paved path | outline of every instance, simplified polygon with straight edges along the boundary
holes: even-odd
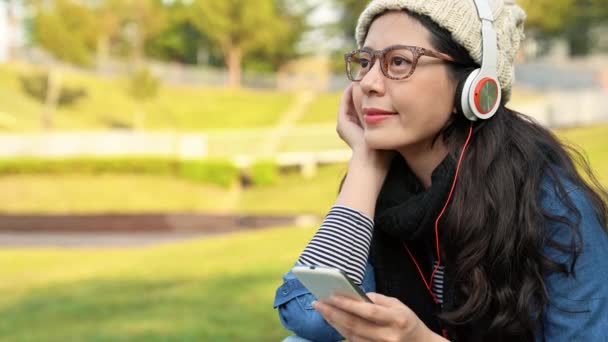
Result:
[[[26,232],[22,233],[8,232],[0,232],[0,248],[5,247],[16,247],[20,248],[27,247],[130,247],[147,246],[157,244],[173,242],[186,239],[206,237],[215,234],[172,232],[107,233],[93,232],[94,233],[79,232],[59,233],[55,232],[49,233],[36,233]]]
[[[0,215],[0,247],[89,247],[124,247],[143,246],[194,238],[199,238],[239,231],[260,229],[274,226],[311,225],[316,218],[307,216],[270,216],[167,213],[157,214],[115,214],[83,215]]]

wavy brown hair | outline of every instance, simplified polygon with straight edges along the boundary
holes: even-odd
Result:
[[[580,229],[581,214],[568,196],[568,190],[573,186],[581,190],[588,198],[602,226],[606,227],[608,212],[606,203],[608,194],[595,177],[586,157],[577,147],[563,143],[549,130],[537,123],[531,118],[501,105],[493,119],[473,122],[473,136],[462,163],[458,182],[446,216],[442,222],[442,245],[457,286],[456,291],[460,300],[453,311],[442,313],[440,318],[456,326],[472,324],[475,328],[486,332],[484,338],[492,341],[534,341],[534,332],[549,300],[544,279],[545,275],[554,271],[574,276],[574,267],[583,245]],[[419,22],[430,32],[432,47],[462,63],[448,63],[449,76],[461,86],[471,71],[479,67],[461,45],[454,41],[450,33],[427,16],[404,10],[406,14]],[[451,117],[435,138],[445,141],[453,158],[457,159],[468,134],[471,124],[460,111]],[[555,185],[558,200],[573,214],[566,218],[544,210],[539,200],[543,180]],[[571,234],[570,243],[564,245],[552,240],[545,231],[546,221],[554,221],[565,225]],[[569,264],[558,263],[545,256],[542,250],[547,245],[571,256]],[[462,87],[458,87],[454,101],[459,100]],[[458,336],[466,341],[468,336]]]

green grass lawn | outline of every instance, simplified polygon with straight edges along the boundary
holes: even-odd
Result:
[[[608,186],[608,126],[607,124],[565,129],[557,131],[558,136],[568,143],[577,147],[586,154],[597,177],[605,186]]]
[[[293,93],[265,90],[254,90],[248,89],[234,90],[219,88],[161,85],[158,96],[142,106],[146,115],[143,128],[153,130],[175,130],[186,131],[244,128],[271,126],[277,122],[279,118],[292,104],[295,98]],[[83,87],[89,95],[72,106],[59,108],[55,118],[55,127],[60,130],[78,130],[110,128],[114,124],[131,124],[136,107],[134,102],[128,95],[126,78],[111,79],[66,72],[64,76],[64,85]],[[39,130],[42,105],[24,93],[19,82],[19,75],[31,73],[31,68],[23,65],[0,65],[0,130],[17,131]]]
[[[324,93],[319,95],[310,105],[305,113],[303,114],[298,123],[301,124],[335,122],[340,101],[343,91],[337,91],[339,92]]]
[[[276,312],[272,307],[275,290],[282,282],[281,277],[295,261],[301,250],[315,231],[311,228],[278,228],[150,247],[123,249],[64,249],[44,248],[0,249],[0,340],[5,341],[278,341],[290,333],[281,326]]]

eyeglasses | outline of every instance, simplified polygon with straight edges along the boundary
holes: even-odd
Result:
[[[448,55],[420,47],[401,45],[394,45],[381,50],[374,50],[367,48],[354,50],[345,54],[346,69],[347,77],[352,81],[361,81],[373,66],[377,58],[379,58],[382,72],[387,78],[395,80],[402,80],[411,76],[414,72],[420,57],[427,56],[440,59],[449,62],[453,62],[461,64]]]

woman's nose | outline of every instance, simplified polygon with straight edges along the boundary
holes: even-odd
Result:
[[[385,78],[381,69],[380,60],[376,60],[374,64],[371,68],[360,81],[360,85],[363,92],[367,95],[374,93],[381,95],[384,93],[384,80]]]

